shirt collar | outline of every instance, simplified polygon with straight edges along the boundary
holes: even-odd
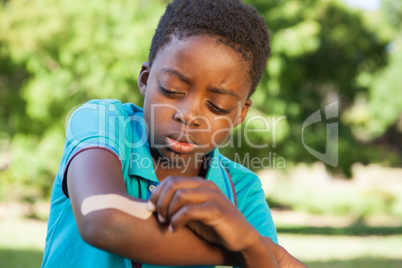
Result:
[[[129,175],[139,176],[154,182],[158,182],[155,172],[153,164],[153,160],[151,155],[149,142],[147,136],[146,125],[143,117],[142,108],[141,111],[134,114],[131,119],[132,129],[132,142],[130,145],[131,151],[129,159]]]
[[[225,167],[226,164],[221,157],[220,153],[218,148],[216,149],[210,153],[210,157],[208,173],[207,172],[206,180],[209,180],[215,183],[221,191],[227,195],[227,197],[231,198],[232,199],[233,197],[231,184],[228,177],[228,171]]]

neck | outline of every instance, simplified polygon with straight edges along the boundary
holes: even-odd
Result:
[[[196,165],[193,161],[187,163],[185,162],[180,165],[177,163],[168,162],[166,161],[164,162],[154,158],[154,166],[156,175],[159,181],[161,181],[168,176],[177,176],[192,177],[199,176],[200,171],[201,167],[201,164],[197,166]]]
[[[156,175],[159,181],[161,181],[168,176],[176,176],[191,177],[200,176],[200,170],[202,169],[204,158],[197,159],[193,156],[188,158],[184,158],[178,157],[174,160],[170,160],[162,157],[158,154],[152,154],[153,162]]]

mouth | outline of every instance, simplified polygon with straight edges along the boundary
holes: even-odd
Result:
[[[190,137],[185,137],[182,135],[176,136],[178,135],[174,135],[171,137],[166,137],[166,144],[171,150],[176,152],[179,153],[189,153],[193,151],[196,147],[196,143],[194,141],[187,139]]]

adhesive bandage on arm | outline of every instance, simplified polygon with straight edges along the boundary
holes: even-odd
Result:
[[[95,195],[88,197],[82,202],[81,207],[81,213],[85,216],[91,212],[106,209],[114,209],[119,210],[132,216],[138,218],[145,220],[149,218],[153,213],[147,209],[145,202],[134,201],[120,195],[114,194],[105,194],[103,195]]]

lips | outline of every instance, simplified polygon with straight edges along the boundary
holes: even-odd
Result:
[[[189,140],[184,137],[180,137],[183,135],[174,138],[175,134],[173,137],[166,137],[166,145],[172,150],[178,153],[189,153],[193,151],[196,147],[196,144],[193,142]]]

